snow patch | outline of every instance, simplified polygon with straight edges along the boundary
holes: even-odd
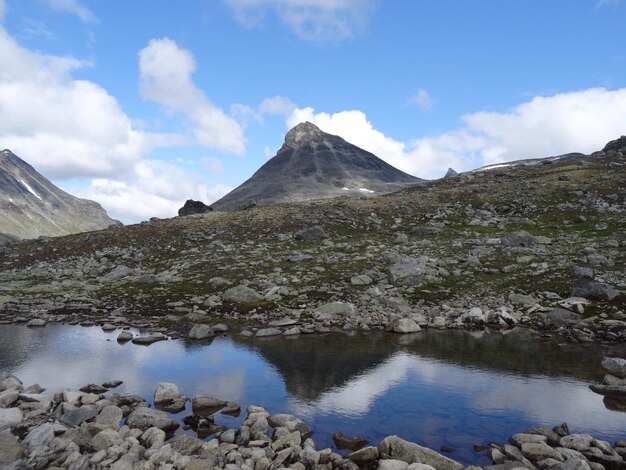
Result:
[[[373,193],[376,191],[365,188],[359,188],[359,190],[364,192]]]
[[[501,164],[497,164],[482,168],[475,170],[475,171],[479,172],[486,171],[499,168],[503,168],[513,166],[513,163],[503,163]]]
[[[21,179],[20,178],[20,182],[25,186],[28,191],[40,200],[44,200],[25,182],[25,181]]]

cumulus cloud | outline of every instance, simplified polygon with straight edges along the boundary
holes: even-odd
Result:
[[[259,111],[261,114],[278,115],[287,116],[295,110],[296,106],[288,98],[277,95],[271,98],[266,98],[259,106]]]
[[[626,88],[614,90],[595,88],[581,91],[558,94],[546,97],[536,97],[505,112],[475,112],[463,116],[458,129],[436,135],[423,137],[407,142],[398,141],[377,130],[361,110],[342,111],[332,114],[322,112],[316,113],[313,108],[297,108],[287,117],[287,125],[291,127],[302,121],[311,121],[327,132],[339,135],[351,142],[373,153],[389,163],[406,172],[425,178],[441,177],[449,166],[464,171],[484,165],[526,158],[537,158],[573,152],[591,153],[602,148],[606,142],[626,133]]]
[[[410,97],[407,104],[411,106],[416,106],[422,109],[426,110],[430,109],[434,106],[435,102],[428,92],[424,89],[420,89],[416,94]]]
[[[190,51],[180,48],[171,38],[152,39],[146,48],[139,52],[140,64],[140,91],[143,98],[161,105],[171,112],[182,113],[188,120],[191,125],[194,139],[203,146],[239,155],[245,154],[245,142],[242,126],[234,119],[228,116],[208,99],[204,92],[196,87],[191,78],[195,70],[195,61]]]
[[[179,166],[163,161],[146,159],[135,164],[131,175],[125,179],[94,179],[88,187],[80,192],[80,196],[98,201],[106,208],[109,215],[126,223],[144,220],[150,217],[171,217],[176,215],[178,210],[188,198],[203,201],[208,205],[234,189],[220,184],[209,188],[199,176],[182,170]]]
[[[287,26],[299,36],[308,41],[317,43],[338,42],[351,38],[362,33],[366,27],[374,8],[374,0],[225,0],[226,5],[231,9],[237,21],[245,27],[252,28],[262,23],[269,12],[277,16],[281,22]]]
[[[56,178],[68,178],[80,176],[107,176],[123,170],[126,166],[138,160],[151,146],[150,136],[133,128],[130,119],[121,109],[117,101],[104,89],[93,82],[72,79],[71,72],[88,64],[72,58],[42,55],[26,50],[16,43],[4,30],[0,29],[0,63],[11,64],[0,71],[0,136],[2,146],[11,149],[49,177]]]
[[[205,171],[209,173],[216,174],[223,174],[224,169],[223,165],[220,159],[213,157],[206,157],[201,160],[202,165]]]
[[[93,12],[86,7],[77,0],[45,0],[46,3],[51,7],[57,10],[66,12],[74,15],[78,18],[85,23],[92,23],[97,21],[97,19]]]

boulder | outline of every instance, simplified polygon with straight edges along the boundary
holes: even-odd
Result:
[[[406,334],[418,332],[422,329],[420,327],[414,320],[406,318],[398,318],[393,322],[392,329],[393,333]]]
[[[222,300],[226,302],[235,303],[242,303],[257,302],[264,299],[262,295],[247,286],[239,285],[226,290],[222,295]]]
[[[500,241],[501,245],[505,247],[530,247],[534,246],[538,243],[538,239],[534,236],[525,231],[519,231],[503,236]]]
[[[227,402],[213,397],[205,396],[194,396],[192,400],[192,411],[194,415],[205,416],[209,416],[213,414],[221,409],[227,405]]]
[[[128,417],[125,424],[132,428],[136,428],[144,431],[152,427],[155,427],[169,433],[174,431],[179,427],[179,423],[169,417],[166,413],[146,407],[137,407]]]
[[[210,206],[209,206],[200,201],[197,201],[189,199],[185,203],[178,211],[178,215],[182,217],[185,216],[197,214],[202,214],[214,211]]]
[[[602,367],[608,372],[612,375],[622,379],[626,378],[626,359],[619,358],[615,357],[604,357],[602,361]]]
[[[176,413],[181,411],[184,409],[187,398],[182,396],[176,384],[164,382],[158,384],[154,394],[154,405],[156,409],[172,413]]]
[[[418,463],[429,465],[439,470],[460,470],[465,467],[461,464],[446,457],[431,449],[404,440],[396,436],[388,436],[378,445],[379,453],[388,455],[392,459],[401,460],[409,464]]]
[[[90,444],[91,447],[94,451],[107,450],[113,446],[122,444],[124,441],[118,432],[112,429],[104,429],[93,437]]]
[[[215,336],[215,334],[211,326],[204,324],[194,324],[187,335],[191,339],[199,339],[197,340],[211,338]]]
[[[294,237],[296,240],[303,241],[316,241],[328,238],[328,236],[324,230],[320,225],[316,225],[309,228],[304,229],[297,232]]]
[[[313,317],[318,320],[334,320],[355,315],[357,312],[355,305],[351,303],[341,302],[330,302],[332,303],[323,304],[317,307],[313,313]]]
[[[17,408],[0,408],[0,430],[9,428],[22,421],[23,417],[23,413],[21,409]]]
[[[257,331],[255,336],[259,338],[264,337],[268,337],[281,335],[282,333],[281,329],[275,328],[264,328],[266,329],[261,329]]]
[[[364,438],[358,437],[348,437],[344,435],[340,432],[335,432],[332,437],[334,443],[339,450],[347,450],[356,451],[362,448],[368,444],[368,440]]]
[[[595,282],[590,282],[588,283],[582,284],[573,288],[571,292],[571,297],[581,297],[593,300],[613,300],[621,294],[617,290],[608,284]]]
[[[3,464],[10,464],[18,460],[24,456],[24,450],[18,439],[8,430],[0,431],[0,467],[3,467]]]

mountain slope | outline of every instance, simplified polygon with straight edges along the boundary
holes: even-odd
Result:
[[[35,238],[39,236],[57,236],[106,228],[112,225],[122,225],[117,221],[110,218],[99,204],[93,201],[77,198],[61,190],[40,174],[31,166],[7,149],[0,153],[0,241],[23,238]]]
[[[267,162],[248,180],[211,206],[216,210],[226,211],[238,209],[253,205],[263,206],[278,203],[311,200],[343,196],[385,194],[422,181],[393,167],[374,155],[336,136],[324,132],[308,121],[297,125],[287,133],[284,144],[275,156]]]

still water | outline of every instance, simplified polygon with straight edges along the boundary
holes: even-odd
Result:
[[[540,423],[551,427],[564,421],[568,423],[572,432],[585,432],[610,441],[626,437],[626,414],[606,409],[601,397],[588,390],[588,385],[601,380],[603,375],[600,364],[603,354],[624,355],[625,349],[604,349],[594,346],[567,346],[541,341],[529,332],[483,333],[424,331],[407,337],[383,333],[335,333],[289,338],[243,339],[236,336],[217,338],[210,345],[167,340],[147,347],[115,342],[118,332],[105,333],[96,327],[89,328],[49,324],[46,328],[32,329],[15,325],[0,325],[0,370],[15,374],[27,385],[38,383],[51,392],[67,387],[76,389],[85,384],[117,379],[125,381],[117,391],[141,395],[150,401],[158,381],[175,382],[186,396],[209,395],[246,405],[259,404],[266,406],[270,412],[296,414],[312,427],[317,446],[333,446],[331,436],[335,431],[367,437],[373,445],[391,433],[438,450],[443,444],[456,450],[449,456],[465,463],[487,463],[486,459],[473,451],[473,445],[494,441],[503,442],[511,434]],[[234,427],[243,419],[219,415],[215,422]]]

